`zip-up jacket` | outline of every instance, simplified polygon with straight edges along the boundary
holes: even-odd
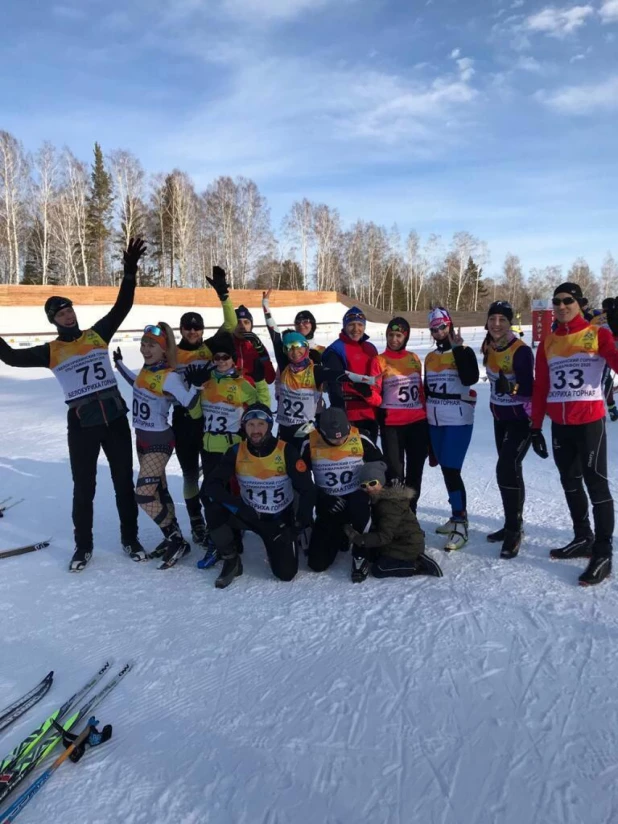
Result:
[[[541,429],[546,413],[554,423],[576,425],[589,423],[605,418],[606,412],[603,391],[603,374],[606,363],[613,371],[618,371],[618,352],[615,338],[608,328],[593,326],[580,315],[568,324],[559,323],[555,331],[546,336],[537,349],[535,379],[532,400],[532,428]]]
[[[421,361],[415,353],[403,349],[396,351],[387,348],[377,359],[383,376],[381,383],[381,407],[384,426],[404,426],[427,418]]]
[[[327,347],[322,356],[322,364],[329,369],[342,370],[373,376],[380,375],[380,366],[377,359],[377,350],[365,334],[359,342],[352,341],[342,330],[337,341]],[[350,421],[375,420],[377,407],[381,404],[381,395],[377,386],[360,389],[351,382],[328,382],[327,386],[331,405],[345,410]]]

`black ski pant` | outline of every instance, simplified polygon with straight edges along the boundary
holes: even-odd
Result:
[[[576,425],[567,425],[552,423],[552,436],[553,454],[569,508],[576,537],[585,536],[591,532],[588,503],[588,498],[584,489],[584,483],[593,507],[595,543],[595,555],[611,555],[614,526],[614,505],[609,486],[607,475],[607,447],[606,422],[604,418],[591,423]]]
[[[514,420],[506,421],[494,420],[494,430],[498,459],[496,471],[498,485],[502,499],[505,516],[504,526],[508,531],[519,532],[522,526],[525,497],[525,487],[522,469],[522,463],[530,447],[530,423],[526,420]]]
[[[173,409],[172,424],[175,441],[175,449],[183,476],[183,494],[190,519],[201,519],[202,511],[199,493],[200,484],[199,477],[200,456],[203,443],[203,423],[202,419],[195,420],[188,415],[183,407],[177,406]]]
[[[288,582],[294,578],[298,571],[298,556],[291,524],[291,511],[283,513],[276,520],[263,518],[256,522],[246,522],[240,517],[221,504],[213,502],[206,504],[205,510],[211,538],[223,559],[232,558],[238,554],[238,536],[242,530],[252,530],[263,540],[271,570],[277,579]]]
[[[138,509],[135,499],[133,472],[133,454],[130,428],[126,416],[122,415],[107,425],[98,425],[90,427],[82,427],[77,423],[68,423],[68,444],[73,483],[73,503],[72,514],[76,548],[93,550],[93,504],[96,486],[97,463],[101,448],[107,458],[115,493],[116,505],[120,519],[122,544],[127,544],[136,540],[138,532]]]
[[[320,572],[325,570],[332,565],[339,551],[345,551],[349,549],[349,540],[343,530],[344,525],[350,524],[359,532],[365,532],[370,520],[370,509],[369,496],[360,490],[342,496],[346,503],[345,509],[341,512],[329,515],[328,508],[334,502],[334,497],[318,492],[318,497],[316,505],[316,517],[313,527],[307,555],[308,565],[313,571]]]
[[[398,479],[417,491],[417,495],[410,501],[410,508],[416,513],[418,499],[420,495],[424,465],[429,453],[429,432],[427,420],[426,419],[401,426],[380,426],[381,446],[388,468],[388,480]]]

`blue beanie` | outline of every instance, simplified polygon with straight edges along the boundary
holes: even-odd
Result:
[[[366,326],[366,316],[360,308],[353,306],[344,314],[343,321],[343,327],[352,322],[361,322]]]
[[[309,343],[305,337],[301,334],[293,330],[285,330],[282,335],[282,343],[284,347],[285,347],[294,342],[299,343],[308,348],[309,348]]]
[[[253,326],[253,317],[251,313],[248,308],[243,305],[241,305],[235,310],[237,319],[246,319],[250,320],[250,321]]]

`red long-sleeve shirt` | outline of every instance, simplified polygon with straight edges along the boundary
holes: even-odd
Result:
[[[561,390],[569,391],[567,387],[586,395],[585,377],[580,363],[573,362],[575,368],[570,368],[567,360],[560,364],[561,368],[556,373],[557,378],[552,385],[550,378],[550,368],[547,358],[547,348],[558,344],[567,353],[569,346],[568,336],[575,336],[589,329],[593,335],[597,334],[596,343],[593,337],[585,343],[583,357],[588,353],[595,354],[606,361],[614,371],[618,371],[618,351],[614,337],[609,329],[594,327],[580,315],[568,324],[561,324],[541,342],[537,350],[534,386],[532,400],[532,427],[540,430],[546,413],[554,423],[574,425],[590,423],[604,418],[606,413],[602,392],[601,397],[589,400],[561,400],[557,397],[553,399],[547,398],[550,393],[559,396]],[[600,387],[603,373],[595,371],[593,388],[596,389],[597,374]],[[577,338],[578,346],[581,338]],[[589,350],[589,346],[597,347]]]

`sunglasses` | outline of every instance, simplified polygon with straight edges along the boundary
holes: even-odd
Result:
[[[567,297],[562,299],[560,298],[552,298],[552,305],[557,307],[563,304],[566,306],[572,305],[576,302],[575,298],[571,297]]]
[[[306,344],[298,342],[299,341],[295,341],[285,345],[283,347],[285,351],[306,349]]]
[[[230,354],[224,353],[217,353],[219,354],[214,354],[212,358],[214,362],[221,362],[229,360],[232,360],[232,356]]]
[[[438,331],[443,331],[449,328],[448,324],[441,324],[439,325],[431,328],[430,330],[432,333]]]
[[[190,322],[182,326],[183,331],[184,330],[191,331],[204,331],[204,327],[203,326],[196,323]]]
[[[375,488],[376,486],[380,485],[380,481],[376,480],[370,480],[372,481],[361,482],[360,485],[361,489],[371,488]]]
[[[251,420],[262,420],[269,423],[272,422],[272,417],[268,415],[265,411],[259,410],[254,410],[247,413],[243,416],[243,422],[245,423]]]

